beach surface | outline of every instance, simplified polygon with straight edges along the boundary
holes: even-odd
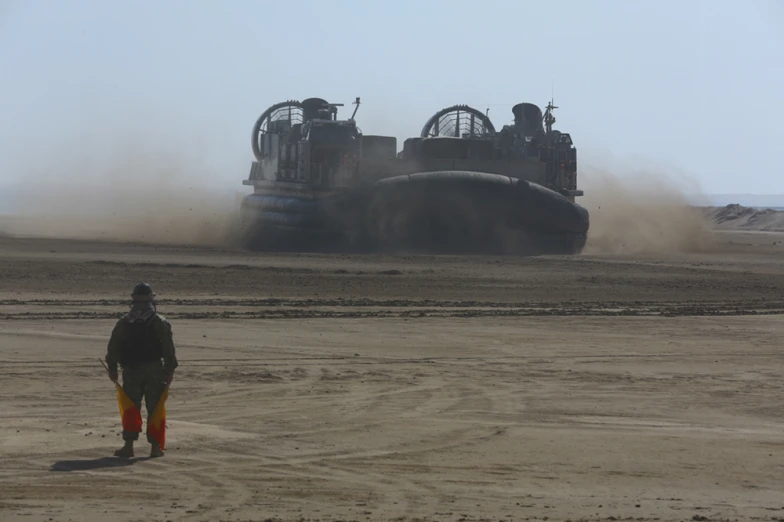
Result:
[[[0,247],[0,521],[26,521],[473,520],[784,520],[784,287],[784,234],[747,223],[743,226],[718,225],[709,246],[686,252],[587,253],[574,257],[396,256],[254,254],[230,248],[114,243],[93,240],[1,237]],[[115,390],[100,364],[113,323],[127,308],[128,292],[138,280],[151,282],[159,296],[159,312],[171,321],[180,364],[168,400],[166,457],[148,460],[149,446],[142,440],[132,461],[110,456],[122,444]]]

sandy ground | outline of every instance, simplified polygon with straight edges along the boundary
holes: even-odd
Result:
[[[690,254],[591,255],[521,259],[478,257],[254,255],[237,251],[0,237],[0,521],[330,520],[784,520],[784,321],[784,237],[775,233],[723,232],[712,249]],[[160,311],[172,321],[181,365],[169,394],[168,455],[151,461],[143,458],[149,447],[141,443],[132,462],[109,457],[121,442],[114,390],[99,364],[114,319],[125,310],[126,293],[139,278],[151,282],[160,296]]]

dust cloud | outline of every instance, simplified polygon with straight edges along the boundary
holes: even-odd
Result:
[[[579,202],[589,210],[591,222],[585,253],[602,254],[691,253],[705,251],[712,243],[712,225],[698,205],[702,203],[698,200],[700,192],[697,183],[685,176],[675,177],[666,170],[654,167],[648,168],[632,168],[619,165],[607,166],[606,161],[604,166],[589,165],[582,167],[580,184],[586,194]]]
[[[244,172],[239,171],[230,179],[224,171],[222,181],[209,166],[201,161],[197,152],[172,143],[157,142],[145,137],[115,135],[108,139],[96,139],[76,145],[61,147],[57,154],[51,154],[28,161],[23,172],[17,173],[18,180],[13,189],[15,211],[0,220],[0,234],[8,236],[59,238],[209,247],[234,246],[238,240],[239,206]]]
[[[116,132],[106,136],[91,136],[65,140],[57,150],[48,149],[46,154],[30,154],[14,188],[15,211],[0,218],[0,234],[10,236],[76,239],[208,247],[236,247],[240,240],[240,202],[245,193],[241,184],[247,173],[249,159],[244,156],[228,165],[216,165],[203,160],[197,140],[175,142],[148,134]],[[591,223],[585,253],[614,254],[693,252],[709,247],[712,227],[702,211],[691,204],[688,195],[700,193],[686,177],[673,178],[657,167],[644,170],[599,162],[582,161],[580,184],[586,195],[577,200],[590,211]]]

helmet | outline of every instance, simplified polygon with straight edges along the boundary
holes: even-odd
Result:
[[[134,288],[132,292],[131,297],[133,301],[152,301],[156,294],[153,291],[151,286],[144,282],[139,282]]]

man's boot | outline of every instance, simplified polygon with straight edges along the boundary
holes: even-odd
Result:
[[[133,440],[127,440],[122,448],[114,452],[114,456],[122,458],[130,458],[134,456],[133,444]]]
[[[153,442],[152,444],[151,442],[151,451],[150,456],[151,458],[155,458],[164,456],[163,450],[160,447],[158,443]]]

